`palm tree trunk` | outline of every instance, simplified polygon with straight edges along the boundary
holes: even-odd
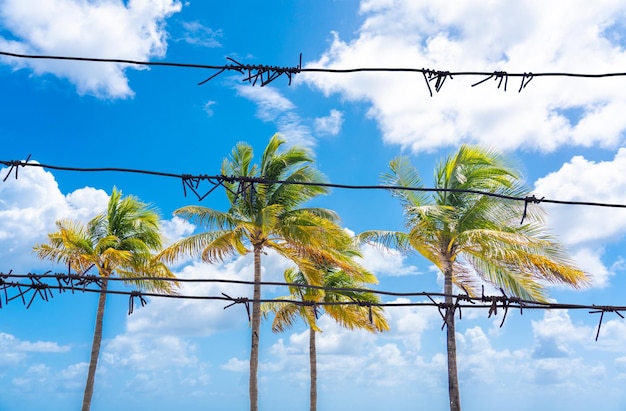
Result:
[[[310,411],[316,411],[317,407],[317,377],[316,354],[316,333],[314,329],[310,326],[310,336],[309,340],[310,344]]]
[[[250,404],[250,411],[258,411],[258,393],[257,376],[259,357],[259,344],[260,322],[260,308],[261,288],[260,284],[261,278],[261,256],[262,246],[254,245],[254,282],[252,310],[251,323],[252,333],[251,344],[249,386]]]
[[[94,386],[96,369],[102,340],[102,334],[103,320],[105,308],[108,280],[105,276],[102,280],[101,292],[99,297],[94,334],[92,343],[92,347],[87,379],[83,398],[82,411],[89,411],[90,409]]]
[[[447,348],[448,370],[448,378],[450,405],[450,411],[461,411],[459,388],[458,379],[456,342],[455,333],[455,318],[454,311],[450,308],[450,311],[447,311],[446,321],[447,329]],[[452,262],[447,265],[444,275],[444,284],[445,302],[448,307],[452,307],[453,302],[452,293]]]

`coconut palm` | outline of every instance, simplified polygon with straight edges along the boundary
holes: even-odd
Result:
[[[405,250],[414,249],[438,267],[444,277],[445,304],[452,308],[453,283],[475,295],[479,282],[484,281],[523,299],[546,301],[546,296],[543,285],[549,283],[562,283],[578,287],[587,283],[586,275],[574,266],[561,246],[546,231],[542,218],[543,214],[538,206],[529,208],[522,225],[519,221],[524,212],[524,203],[462,190],[477,190],[510,197],[526,197],[528,193],[516,168],[499,153],[481,148],[464,145],[438,165],[435,172],[435,188],[440,189],[431,196],[424,191],[393,190],[391,194],[399,199],[405,212],[407,232],[370,231],[361,234],[359,239]],[[461,410],[457,373],[454,311],[446,317],[447,332],[448,378],[451,410]],[[391,172],[382,175],[385,184],[417,188],[423,187],[418,173],[406,157],[399,157],[390,162]]]
[[[100,277],[101,290],[99,298],[87,380],[83,398],[82,411],[90,410],[96,370],[102,339],[102,327],[109,279],[115,275],[123,278],[138,277],[175,278],[167,266],[154,258],[153,252],[160,251],[162,244],[162,240],[159,229],[159,216],[152,207],[131,196],[122,198],[122,192],[113,188],[108,204],[107,210],[94,217],[86,224],[68,219],[56,221],[58,231],[48,234],[48,243],[35,245],[34,250],[39,258],[66,264],[82,276],[94,266]],[[150,291],[170,293],[176,284],[165,280],[129,280],[130,283]]]
[[[256,411],[258,407],[258,394],[257,379],[259,336],[261,315],[260,309],[261,287],[261,256],[265,249],[272,249],[290,260],[297,261],[306,255],[311,263],[303,264],[301,269],[313,282],[316,275],[313,262],[327,260],[349,271],[354,270],[348,259],[333,250],[344,248],[352,240],[338,224],[338,216],[332,211],[320,208],[307,208],[301,207],[305,202],[319,195],[327,193],[329,189],[315,184],[325,182],[323,175],[311,165],[313,158],[307,149],[295,146],[280,151],[285,142],[280,136],[274,135],[263,152],[260,165],[253,164],[254,153],[252,147],[245,143],[238,143],[232,151],[230,158],[224,160],[221,171],[223,176],[234,177],[225,179],[224,184],[230,207],[227,213],[200,206],[187,206],[175,211],[176,215],[204,227],[206,231],[192,235],[173,244],[160,254],[165,261],[174,261],[183,255],[195,256],[200,255],[205,262],[220,262],[236,254],[244,255],[252,250],[254,265],[254,281],[251,323],[251,343],[249,389],[251,411]]]
[[[364,283],[377,283],[376,277],[362,269],[358,279],[353,275],[348,274],[343,270],[338,270],[327,267],[320,267],[319,272],[322,277],[321,285],[323,289],[304,287],[310,284],[303,272],[295,268],[289,268],[284,273],[285,282],[290,284],[289,289],[290,295],[276,298],[276,302],[264,303],[262,309],[265,315],[272,311],[275,315],[272,325],[272,331],[279,333],[288,329],[300,318],[309,326],[310,397],[310,410],[315,411],[317,407],[317,371],[316,334],[322,330],[316,324],[321,309],[342,326],[351,330],[356,328],[365,329],[372,332],[389,330],[389,326],[383,314],[382,307],[375,305],[380,302],[377,295],[367,291],[358,289],[363,287]],[[302,304],[289,303],[289,301],[296,301]]]

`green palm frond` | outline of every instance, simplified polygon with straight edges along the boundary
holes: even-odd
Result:
[[[160,249],[162,242],[159,229],[159,218],[157,213],[150,205],[143,203],[131,196],[123,197],[121,192],[113,188],[106,210],[93,218],[86,224],[68,219],[56,221],[58,231],[48,234],[48,243],[35,245],[34,250],[39,258],[66,264],[81,275],[94,265],[98,269],[99,275],[107,277],[116,274],[122,277],[164,277],[173,278],[173,275],[163,262],[155,260],[154,253]],[[174,292],[177,283],[158,281],[140,281],[135,285],[154,291]]]
[[[291,303],[285,302],[280,302],[281,298],[277,298],[277,302],[270,302],[261,304],[265,318],[269,312],[273,312],[275,315],[272,325],[272,331],[276,333],[281,333],[289,329],[294,325],[298,318],[299,311],[299,307]],[[284,299],[288,299],[290,297],[284,297]]]
[[[173,213],[177,216],[199,225],[210,230],[226,230],[238,226],[241,222],[241,220],[231,213],[226,213],[209,208],[200,206],[187,206],[178,209]]]
[[[403,232],[378,230],[370,230],[361,233],[356,236],[356,242],[360,244],[370,244],[382,247],[383,250],[388,249],[396,249],[400,251],[407,251],[411,249],[409,235]]]
[[[402,156],[393,159],[390,163],[390,173],[382,173],[381,180],[384,185],[417,188],[423,188],[421,179],[417,170],[410,162],[408,157]],[[427,202],[427,195],[425,191],[402,190],[392,190],[391,194],[395,197],[399,198],[404,207],[413,206],[419,206]]]
[[[279,178],[286,182],[274,186],[268,201],[271,203],[278,203],[283,204],[286,208],[291,209],[299,207],[306,202],[315,197],[329,193],[329,188],[320,185],[298,184],[294,183],[308,183],[312,182],[319,183],[327,183],[326,179],[324,175],[316,169],[307,165],[292,171],[289,175]]]
[[[504,197],[521,198],[529,195],[517,166],[498,152],[474,146],[463,145],[458,150],[442,160],[435,169],[435,188],[444,189],[435,193],[431,199],[420,192],[403,191],[393,192],[404,208],[408,233],[370,231],[357,235],[357,241],[375,243],[405,252],[413,248],[443,271],[451,266],[452,282],[474,293],[477,289],[477,278],[490,282],[519,297],[541,300],[545,299],[544,283],[564,283],[577,287],[587,284],[587,275],[574,266],[561,246],[552,239],[543,224],[544,211],[539,206],[527,207],[525,224],[520,225],[519,220],[524,211],[524,203],[499,197],[474,193],[479,192],[493,193]],[[382,180],[385,184],[421,187],[419,175],[406,157],[399,157],[390,162],[390,172],[383,175]]]
[[[209,231],[191,235],[172,244],[160,252],[157,257],[163,261],[171,263],[176,261],[183,256],[194,256],[201,255],[203,260],[212,262],[217,261],[223,261],[236,253],[242,254],[246,254],[248,251],[237,236],[242,234],[238,231],[222,230],[220,231]]]

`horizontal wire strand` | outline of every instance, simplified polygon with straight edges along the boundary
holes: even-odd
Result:
[[[626,208],[626,204],[586,201],[575,201],[541,198],[533,196],[521,197],[516,197],[478,190],[400,186],[390,185],[355,185],[331,183],[289,181],[267,179],[263,178],[199,174],[201,175],[180,174],[139,169],[108,167],[90,168],[71,167],[21,161],[0,160],[0,164],[10,167],[4,179],[5,182],[14,169],[17,178],[17,167],[37,167],[51,170],[77,172],[111,172],[130,173],[175,178],[190,182],[207,181],[215,185],[211,191],[224,182],[233,183],[280,184],[361,190],[400,190],[426,192],[443,192],[460,193],[481,195],[509,200],[535,204],[546,203],[565,205],[575,205],[617,208]],[[205,197],[196,193],[201,201]]]

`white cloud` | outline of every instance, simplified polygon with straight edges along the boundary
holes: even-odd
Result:
[[[383,364],[400,361],[398,351],[390,347],[376,347],[377,335],[363,330],[357,330],[351,331],[341,327],[326,315],[319,318],[319,325],[323,332],[316,334],[317,361],[319,374],[324,376],[323,384],[333,386],[349,379],[353,384],[369,384],[372,380],[379,381],[374,374],[374,370],[382,371],[390,369]],[[280,372],[280,378],[292,382],[297,381],[303,384],[309,381],[309,329],[303,331],[291,333],[288,338],[288,344],[282,338],[269,349],[272,354],[272,359],[261,363],[261,370],[265,372]],[[363,370],[368,370],[368,377],[364,379]],[[388,358],[389,353],[395,353],[394,358]]]
[[[231,358],[226,363],[221,366],[221,368],[228,371],[237,372],[244,372],[249,370],[249,361],[247,360],[240,360],[236,358]]]
[[[70,365],[63,369],[55,370],[47,365],[43,364],[35,364],[28,367],[20,377],[16,377],[11,380],[13,387],[23,393],[25,392],[29,393],[36,392],[40,395],[44,392],[51,396],[62,397],[84,386],[84,375],[86,374],[88,365],[87,363],[79,363]]]
[[[127,320],[127,331],[132,334],[150,335],[205,336],[210,335],[220,330],[232,329],[246,323],[245,308],[241,305],[236,305],[224,311],[224,306],[228,305],[229,301],[186,300],[158,297],[151,299],[145,307],[138,308]],[[176,274],[179,279],[207,279],[252,280],[252,258],[239,258],[236,262],[228,263],[221,267],[198,262],[186,266]],[[179,295],[203,297],[207,296],[222,297],[222,292],[234,298],[251,296],[251,287],[230,284],[182,282],[178,291]]]
[[[394,249],[382,249],[378,246],[366,244],[361,248],[362,258],[356,259],[367,269],[377,275],[401,276],[419,274],[417,267],[405,264],[406,256]]]
[[[400,306],[388,308],[385,313],[391,330],[386,337],[403,341],[406,352],[414,354],[419,352],[422,346],[422,340],[426,331],[441,325],[441,318],[437,311],[434,307]],[[409,303],[411,300],[404,298],[399,298],[389,302],[394,303]]]
[[[243,97],[253,102],[257,105],[256,117],[265,122],[273,122],[276,124],[278,131],[286,140],[289,144],[309,147],[314,145],[314,140],[309,126],[305,125],[299,115],[295,112],[296,106],[276,89],[270,86],[263,87],[247,85],[238,85],[235,88],[239,96]]]
[[[180,299],[157,297],[151,299],[146,306],[137,308],[127,320],[127,333],[151,336],[160,335],[184,336],[208,336],[217,332],[240,327],[247,323],[246,310],[244,304],[236,304],[225,310],[224,307],[230,305],[231,301],[222,300]],[[219,281],[211,282],[182,282],[177,294],[183,296],[216,297],[223,298],[225,294],[233,298],[252,298],[252,285],[225,283],[218,280],[245,281],[253,281],[253,259],[251,254],[237,257],[223,264],[208,264],[195,260],[174,274],[180,279],[213,279]],[[284,281],[283,272],[290,264],[276,253],[268,250],[267,254],[262,256],[262,273],[264,281]],[[276,292],[277,287],[265,286],[262,291],[264,296]],[[279,291],[284,294],[285,290]]]
[[[13,366],[18,365],[21,361],[25,359],[28,353],[62,353],[70,351],[70,347],[66,345],[59,345],[58,343],[51,341],[36,341],[34,342],[21,340],[10,334],[0,332],[0,365],[5,366]]]
[[[577,201],[626,204],[626,148],[620,148],[612,161],[606,161],[596,162],[588,160],[581,156],[576,156],[566,163],[557,171],[537,180],[535,184],[535,192],[538,197],[568,201]],[[545,205],[549,213],[549,224],[561,235],[561,240],[570,245],[575,245],[588,243],[597,244],[604,244],[607,240],[618,239],[624,236],[626,232],[626,209],[620,208],[604,208],[587,206]]]
[[[26,341],[22,341],[14,347],[17,351],[32,352],[46,352],[57,353],[66,352],[70,350],[70,346],[59,346],[56,342],[42,341],[30,342]]]
[[[582,269],[589,273],[595,287],[606,287],[609,283],[609,279],[619,267],[607,268],[601,260],[606,245],[621,240],[626,232],[626,209],[575,205],[547,204],[543,207],[548,211],[547,222],[562,242],[569,246],[576,261]],[[618,204],[626,204],[626,149],[620,147],[613,160],[596,162],[588,160],[581,156],[575,156],[558,170],[549,174],[535,182],[535,195],[539,198],[543,197],[565,201],[575,201]]]
[[[343,122],[343,113],[337,110],[332,109],[328,116],[324,117],[316,118],[314,122],[316,132],[321,135],[329,135],[333,136],[338,135],[341,129]]]
[[[294,109],[294,104],[274,88],[270,86],[260,87],[256,87],[248,85],[236,86],[237,93],[241,96],[250,100],[257,104],[257,117],[264,121],[272,121],[276,120],[278,116],[286,112]]]
[[[514,371],[519,359],[516,354],[511,352],[507,349],[500,351],[493,348],[488,338],[481,328],[476,326],[468,329],[463,336],[462,340],[465,346],[460,350],[461,352],[457,360],[462,378],[470,380],[476,380],[490,384],[492,384],[497,381],[499,372],[505,371],[510,372]],[[486,357],[490,360],[485,361]]]
[[[214,30],[204,25],[197,21],[193,21],[189,22],[183,22],[182,25],[184,30],[183,37],[176,41],[183,41],[192,45],[210,48],[214,48],[223,46],[217,39],[223,35],[222,30]]]
[[[534,358],[555,358],[568,356],[574,353],[572,345],[579,343],[584,340],[590,338],[593,334],[592,330],[587,327],[577,327],[573,324],[567,311],[563,310],[547,310],[544,314],[543,319],[539,321],[532,321],[533,334],[537,343],[533,353]]]
[[[316,61],[309,62],[306,67],[326,68],[387,67],[423,68],[456,71],[560,72],[564,71],[593,72],[620,71],[626,61],[623,45],[613,39],[614,25],[626,10],[626,6],[617,2],[599,2],[590,13],[563,13],[560,7],[547,7],[542,3],[530,0],[510,3],[460,1],[455,6],[423,0],[363,1],[360,10],[364,20],[356,38],[344,41],[337,33],[327,51]],[[327,94],[338,94],[347,101],[364,101],[371,105],[367,114],[378,122],[384,141],[417,151],[429,150],[469,142],[509,149],[525,147],[551,151],[562,145],[616,147],[622,140],[622,133],[626,128],[626,118],[621,114],[626,108],[626,98],[613,81],[594,81],[564,78],[536,78],[519,94],[520,78],[508,78],[507,93],[493,79],[475,87],[470,86],[484,77],[448,77],[440,92],[430,98],[422,73],[361,73],[345,74],[303,73],[297,77]],[[567,6],[579,10],[586,9],[584,1],[578,0]],[[571,110],[580,112],[576,118],[565,116]],[[484,24],[484,17],[489,15],[489,24]]]
[[[601,258],[604,254],[604,249],[600,247],[596,248],[586,247],[576,247],[573,251],[571,256],[579,268],[584,271],[587,275],[591,286],[597,288],[603,288],[610,285],[610,278],[615,275],[615,268],[606,267]]]
[[[10,178],[0,185],[0,257],[5,267],[0,270],[30,270],[36,263],[37,259],[31,249],[36,243],[45,242],[46,234],[56,230],[55,221],[64,218],[69,218],[86,221],[105,208],[109,196],[102,190],[86,187],[75,191],[65,196],[61,192],[52,174],[38,167],[25,167],[20,169],[18,179]],[[6,175],[8,168],[0,169],[0,175]]]
[[[133,338],[127,335],[119,335],[107,343],[102,356],[103,361],[112,366],[119,367],[126,367],[141,371],[153,371],[159,369],[163,369],[181,367],[190,367],[196,365],[199,360],[195,355],[196,347],[180,338],[172,336],[155,336],[143,339]]]
[[[218,103],[215,101],[208,101],[203,107],[203,109],[207,115],[209,117],[213,117],[214,113],[214,111],[212,107]]]
[[[177,216],[175,216],[169,220],[161,220],[160,225],[162,234],[165,238],[167,243],[166,246],[179,240],[193,233],[196,227],[188,221]]]
[[[167,34],[164,29],[164,19],[181,10],[181,4],[174,0],[131,0],[127,2],[108,0],[89,2],[74,0],[34,0],[27,2],[16,0],[5,0],[0,3],[0,21],[3,27],[10,32],[13,38],[0,38],[0,49],[11,52],[33,54],[60,55],[141,60],[164,56],[167,48]],[[65,78],[75,84],[79,93],[111,98],[129,97],[133,94],[125,74],[127,68],[139,69],[139,67],[120,64],[75,62],[54,60],[19,60],[5,57],[3,61],[18,69],[28,67],[38,75],[49,73],[61,78]]]
[[[289,144],[307,147],[315,146],[315,142],[311,134],[310,128],[302,123],[302,121],[298,115],[293,112],[289,112],[279,117],[276,122],[278,128],[278,132],[284,137]]]

